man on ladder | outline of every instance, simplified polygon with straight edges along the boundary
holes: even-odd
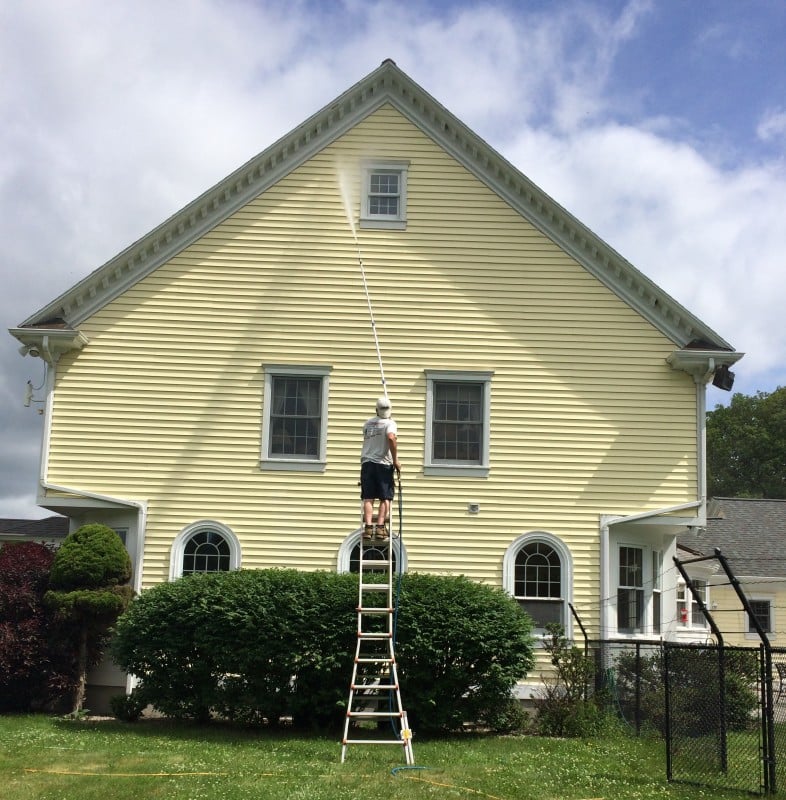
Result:
[[[363,538],[366,542],[374,539],[385,542],[389,537],[387,523],[394,494],[394,470],[400,474],[401,466],[397,452],[397,424],[391,417],[391,404],[389,398],[385,395],[378,398],[376,405],[376,415],[366,421],[363,427],[363,442],[361,454],[361,498],[363,506]],[[376,526],[372,523],[375,499],[379,501],[376,520]]]

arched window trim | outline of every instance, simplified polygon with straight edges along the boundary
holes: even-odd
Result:
[[[563,599],[563,618],[565,622],[565,633],[568,638],[572,638],[573,621],[568,605],[572,600],[573,574],[571,554],[564,542],[556,536],[545,531],[531,531],[517,537],[508,547],[503,558],[503,588],[511,597],[515,597],[515,566],[518,553],[526,546],[535,543],[543,543],[553,548],[558,554],[561,564],[561,595]],[[537,633],[533,633],[536,638],[540,638]]]
[[[230,571],[239,569],[241,561],[241,550],[239,541],[233,531],[227,526],[214,520],[200,520],[185,527],[177,536],[173,542],[170,563],[169,581],[174,580],[182,576],[183,572],[183,563],[186,544],[195,535],[204,530],[210,530],[218,532],[225,538],[230,550]]]
[[[352,551],[361,541],[362,528],[358,528],[347,536],[340,545],[337,558],[337,573],[344,573],[349,572],[350,568],[350,559]],[[406,572],[408,568],[408,563],[406,547],[401,538],[393,537],[391,543],[397,558],[397,562],[400,566],[401,572]]]

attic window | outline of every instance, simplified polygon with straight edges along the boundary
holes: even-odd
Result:
[[[405,230],[406,224],[407,175],[408,162],[394,161],[375,161],[363,163],[363,192],[361,206],[360,226],[364,228],[397,229]]]

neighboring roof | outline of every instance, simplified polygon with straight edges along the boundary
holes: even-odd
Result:
[[[61,516],[53,516],[38,520],[18,519],[0,519],[0,537],[10,536],[33,539],[48,539],[67,536],[69,529],[69,518]]]
[[[708,504],[706,529],[678,536],[678,544],[701,555],[713,555],[716,547],[726,558],[737,577],[786,577],[786,500],[735,498],[713,498]]]
[[[668,295],[551,198],[406,75],[389,59],[382,65],[284,137],[250,161],[22,323],[19,328],[36,328],[62,320],[73,328],[136,283],[385,104],[391,104],[537,228],[555,242],[680,348],[699,342],[709,350],[734,351],[732,346]]]

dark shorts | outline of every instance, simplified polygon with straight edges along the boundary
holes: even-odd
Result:
[[[361,463],[361,500],[379,499],[390,500],[394,499],[394,466],[368,461]]]

